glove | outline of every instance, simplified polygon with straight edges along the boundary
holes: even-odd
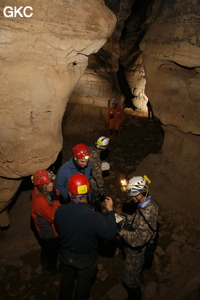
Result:
[[[124,226],[126,221],[126,216],[122,215],[119,215],[115,214],[116,223],[117,231],[120,235],[120,233],[119,233]]]
[[[56,192],[54,189],[51,193],[50,191],[51,200],[54,201],[58,201],[60,198],[60,196],[56,194]]]
[[[98,191],[99,193],[100,194],[104,194],[104,188],[102,187],[101,188],[100,187]]]

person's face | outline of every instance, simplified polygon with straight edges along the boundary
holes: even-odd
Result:
[[[76,163],[82,168],[86,167],[88,163],[88,159],[82,158],[80,159],[76,159]]]
[[[142,201],[143,197],[143,195],[141,194],[136,195],[138,196],[132,196],[131,200],[135,201],[133,202],[136,203],[140,203]]]
[[[53,191],[54,183],[52,181],[46,184],[46,191],[48,192],[52,192]]]

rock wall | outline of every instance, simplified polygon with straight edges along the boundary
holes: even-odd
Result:
[[[59,0],[48,2],[44,0],[30,0],[28,4],[33,8],[33,14],[31,18],[12,17],[8,18],[3,15],[3,8],[8,5],[7,1],[2,0],[0,4],[0,33],[1,37],[0,60],[0,88],[1,92],[0,113],[1,140],[0,153],[0,173],[1,179],[0,200],[4,191],[4,186],[9,181],[33,174],[36,170],[49,167],[56,159],[58,154],[62,148],[62,140],[61,127],[62,119],[70,95],[88,65],[88,56],[98,51],[104,44],[115,28],[116,17],[105,5],[103,1],[96,0],[80,1],[71,0],[67,1]],[[9,6],[14,7],[27,6],[27,1],[9,0]],[[14,195],[20,183],[18,179],[10,188],[9,196]],[[1,211],[6,207],[10,199],[6,195],[0,205]]]
[[[67,115],[75,116],[77,115],[82,116],[88,114],[94,116],[101,116],[105,117],[109,104],[109,100],[116,98],[122,105],[122,95],[117,77],[117,72],[119,68],[120,48],[120,44],[119,42],[126,19],[131,15],[131,7],[134,1],[132,0],[121,0],[117,1],[109,0],[105,0],[105,4],[111,9],[116,16],[117,20],[116,26],[114,31],[102,48],[96,53],[90,55],[87,69],[76,86],[69,100],[69,106],[66,111]],[[86,103],[89,109],[84,109]]]
[[[124,26],[120,40],[120,62],[124,67],[126,75],[126,79],[131,90],[133,96],[132,101],[136,109],[137,114],[147,116],[147,108],[146,104],[148,99],[145,93],[146,79],[143,61],[142,56],[142,52],[140,48],[140,43],[149,27],[152,21],[152,8],[153,0],[145,0],[141,1],[137,0],[132,2],[132,11],[130,15],[127,19]]]
[[[88,116],[101,117],[106,115],[108,106],[108,99],[111,99],[115,97],[115,95],[112,91],[112,83],[105,78],[97,75],[93,70],[87,69],[81,78],[71,95],[69,99],[66,112],[66,116],[72,117],[73,116]]]
[[[147,106],[146,106],[148,99],[145,93],[146,80],[145,75],[144,67],[142,58],[142,54],[140,54],[133,65],[134,66],[129,67],[127,71],[126,72],[126,78],[131,89],[132,93],[135,97],[131,100],[136,108],[136,112],[141,114],[145,116],[147,116]]]
[[[162,207],[167,208],[183,209],[194,216],[199,214],[200,209],[199,194],[200,159],[199,155],[200,143],[200,128],[199,124],[200,104],[199,96],[200,94],[200,87],[199,83],[200,77],[199,71],[200,61],[200,46],[199,42],[200,30],[200,22],[199,17],[200,9],[198,1],[188,1],[187,5],[183,5],[182,1],[177,0],[175,1],[156,1],[153,10],[153,21],[140,46],[143,53],[143,61],[145,68],[146,78],[147,82],[145,91],[153,106],[155,114],[161,119],[165,133],[165,138],[161,158],[151,155],[143,161],[137,171],[140,172],[147,170],[153,177],[153,181],[152,188]]]

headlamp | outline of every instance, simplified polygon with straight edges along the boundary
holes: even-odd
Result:
[[[121,189],[123,192],[127,192],[127,183],[126,179],[122,179],[121,181],[121,185],[122,185]]]
[[[126,179],[122,179],[121,181],[121,185],[124,186],[128,185],[127,184],[127,180]]]
[[[96,144],[99,146],[102,146],[103,144],[104,143],[100,140],[98,140]]]
[[[78,193],[80,195],[88,193],[88,189],[87,185],[81,185],[77,187]]]
[[[56,175],[50,170],[48,170],[48,174],[49,180],[50,178],[53,182],[56,178]]]
[[[143,177],[148,183],[149,185],[151,182],[151,181],[145,174]]]

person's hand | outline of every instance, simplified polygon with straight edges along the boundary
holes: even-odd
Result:
[[[105,206],[107,210],[108,211],[112,211],[113,209],[113,201],[111,197],[106,197],[105,200]]]

